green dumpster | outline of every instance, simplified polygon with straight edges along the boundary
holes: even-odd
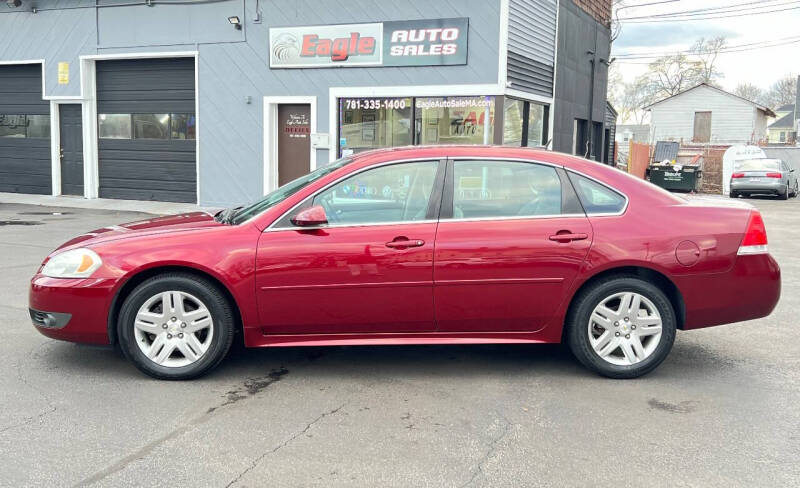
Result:
[[[649,178],[651,183],[671,191],[683,191],[687,192],[698,191],[700,188],[701,171],[699,166],[683,166],[679,169],[675,167],[667,165],[652,165],[648,168]]]

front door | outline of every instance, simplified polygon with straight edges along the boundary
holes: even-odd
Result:
[[[259,241],[256,262],[256,282],[259,314],[263,332],[267,334],[319,334],[431,332],[435,329],[433,307],[433,257],[438,209],[434,187],[441,184],[443,173],[438,173],[439,161],[420,161],[385,165],[365,170],[348,177],[316,194],[264,232]],[[320,205],[324,208],[329,224],[318,228],[299,228],[291,224],[291,216],[312,205]]]
[[[83,159],[82,128],[82,112],[80,104],[61,104],[59,108],[60,156],[61,178],[61,195],[75,195],[84,196],[83,182],[84,178]]]
[[[511,161],[454,161],[445,189],[446,196],[438,229],[434,259],[434,299],[438,330],[442,332],[475,332],[536,331],[545,326],[563,299],[566,291],[576,276],[591,244],[592,229],[563,173],[550,166]]]
[[[278,184],[281,186],[310,172],[310,135],[311,131],[310,118],[310,104],[279,104],[278,110]]]

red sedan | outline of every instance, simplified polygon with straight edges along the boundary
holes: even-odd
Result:
[[[186,379],[205,374],[226,356],[235,334],[243,334],[245,346],[525,343],[568,343],[576,358],[591,370],[612,378],[634,378],[655,369],[668,355],[678,329],[688,330],[764,317],[774,309],[780,296],[780,269],[768,252],[765,227],[758,210],[740,202],[685,200],[617,170],[568,155],[523,148],[473,147],[419,147],[376,151],[338,160],[282,187],[249,206],[212,215],[201,212],[158,218],[95,230],[65,243],[47,258],[30,283],[30,315],[37,330],[51,338],[99,344],[116,344],[142,372],[161,379]]]

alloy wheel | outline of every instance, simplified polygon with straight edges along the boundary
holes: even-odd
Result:
[[[629,366],[639,363],[651,356],[658,346],[662,335],[662,319],[656,306],[646,297],[636,292],[620,292],[607,297],[596,306],[589,319],[588,328],[589,341],[594,352],[606,362],[619,366]]]
[[[134,324],[134,338],[141,352],[152,362],[165,367],[183,367],[194,363],[201,359],[210,347],[213,338],[214,326],[210,311],[204,303],[191,294],[181,291],[165,291],[157,294],[146,300],[137,312]]]

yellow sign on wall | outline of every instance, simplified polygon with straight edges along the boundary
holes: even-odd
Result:
[[[69,62],[58,62],[58,84],[69,84]]]

